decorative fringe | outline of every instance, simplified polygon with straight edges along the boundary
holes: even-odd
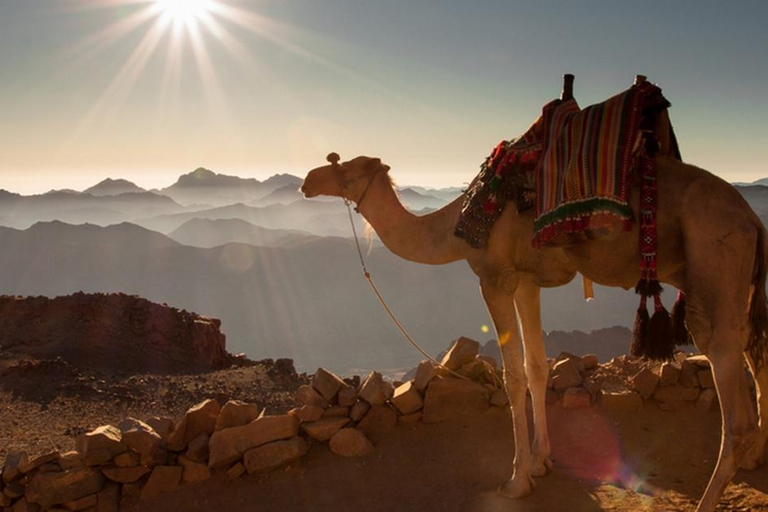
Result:
[[[631,355],[638,357],[645,357],[648,352],[649,338],[649,326],[650,320],[648,311],[645,302],[645,296],[641,300],[641,304],[637,311],[633,332],[633,336],[630,351]]]
[[[674,355],[673,330],[672,320],[666,309],[662,307],[661,309],[655,311],[650,320],[648,328],[649,342],[647,348],[646,357],[652,360],[663,361],[672,359]]]
[[[676,346],[690,345],[693,341],[691,336],[685,324],[685,318],[686,314],[685,310],[686,306],[685,294],[679,290],[672,312],[673,339]]]

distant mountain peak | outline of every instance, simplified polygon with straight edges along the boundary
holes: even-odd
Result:
[[[109,196],[118,195],[126,193],[130,193],[145,192],[145,190],[132,182],[124,179],[118,179],[106,178],[97,184],[83,191],[84,194],[89,194],[95,196]]]

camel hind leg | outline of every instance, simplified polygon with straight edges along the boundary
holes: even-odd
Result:
[[[747,455],[741,463],[741,468],[749,470],[756,469],[764,464],[765,460],[765,449],[768,438],[768,362],[765,362],[758,368],[752,356],[747,352],[745,356],[756,385],[758,413],[759,421],[759,431],[757,440]]]

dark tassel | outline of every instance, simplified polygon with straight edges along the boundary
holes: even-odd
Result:
[[[685,324],[686,308],[685,294],[681,291],[677,294],[677,298],[672,311],[672,321],[674,341],[676,346],[692,345],[692,338]]]
[[[646,296],[656,296],[662,293],[663,289],[660,283],[657,279],[649,279],[646,284],[645,293]]]
[[[644,297],[648,297],[647,288],[647,281],[645,278],[641,277],[636,285],[635,289],[635,293],[640,295]]]
[[[630,351],[631,355],[638,357],[644,357],[648,349],[649,339],[649,322],[650,324],[649,314],[646,305],[646,298],[644,295],[641,300],[641,304],[637,311],[633,332],[633,336]]]
[[[648,349],[646,357],[652,360],[662,361],[672,359],[674,355],[674,334],[672,320],[666,309],[662,308],[655,311],[649,322],[648,331],[649,338]]]

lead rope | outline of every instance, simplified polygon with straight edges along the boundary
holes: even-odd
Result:
[[[347,207],[351,226],[360,262],[365,278],[371,287],[381,305],[389,317],[405,339],[421,354],[436,365],[436,366],[461,379],[469,381],[472,380],[446,367],[431,356],[412,338],[396,317],[377,288],[370,273],[367,269],[360,245],[354,222],[351,205],[349,199],[343,198],[344,202]],[[495,385],[499,386],[498,377],[494,369],[491,373],[494,379]]]

